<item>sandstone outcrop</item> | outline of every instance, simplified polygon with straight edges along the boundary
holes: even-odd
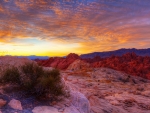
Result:
[[[118,113],[130,113],[128,112],[135,113],[146,113],[150,112],[150,107],[149,109],[150,102],[149,95],[148,97],[150,85],[150,81],[139,77],[133,76],[129,76],[128,74],[122,73],[121,72],[110,69],[104,68],[96,68],[92,71],[90,70],[86,72],[86,73],[90,75],[85,77],[81,72],[81,74],[71,71],[67,70],[63,72],[63,76],[66,77],[66,84],[74,91],[78,91],[84,95],[87,99],[89,103],[90,107],[90,113]]]
[[[76,60],[71,64],[69,66],[67,69],[72,71],[76,71],[85,70],[89,68],[90,66],[90,64],[82,60],[78,59]]]
[[[19,70],[19,67],[27,63],[33,63],[38,64],[36,62],[26,58],[20,58],[13,56],[1,56],[0,59],[0,78],[2,76],[6,69],[10,68],[11,67],[17,67]]]
[[[39,65],[47,67],[51,67],[61,69],[67,69],[68,66],[76,60],[81,58],[76,54],[72,53],[70,53],[66,58],[62,57],[52,57],[47,60],[39,60],[37,61]]]

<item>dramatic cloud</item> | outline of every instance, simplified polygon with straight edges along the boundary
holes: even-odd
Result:
[[[112,50],[120,48],[133,48],[131,47],[140,48],[148,48],[150,41],[150,0],[0,0],[0,42],[5,44],[12,43],[18,39],[28,39],[35,38],[38,40],[44,40],[50,42],[58,42],[58,44],[79,44],[75,47],[74,52],[81,53],[96,51]],[[69,51],[72,52],[73,50]]]

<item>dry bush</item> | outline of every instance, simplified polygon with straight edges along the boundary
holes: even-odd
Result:
[[[62,83],[60,74],[59,70],[56,69],[50,70],[45,71],[43,68],[35,64],[31,63],[28,63],[20,67],[21,72],[20,73],[16,67],[9,68],[4,72],[4,76],[1,78],[1,82],[7,84],[5,83],[9,83],[17,85],[23,91],[27,94],[32,96],[41,97],[45,97],[58,98],[56,97],[65,95],[65,93],[64,88]]]
[[[10,67],[12,68],[8,68],[8,69],[4,71],[4,75],[2,76],[0,81],[2,82],[0,83],[7,83],[16,84],[20,84],[20,77],[19,70],[15,67]]]

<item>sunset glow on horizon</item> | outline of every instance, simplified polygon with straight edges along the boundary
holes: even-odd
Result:
[[[84,54],[85,53],[104,51],[109,51],[118,49],[123,48],[136,48],[140,49],[145,48],[150,48],[150,0],[1,0],[0,3],[0,55],[26,56],[30,55],[45,56],[64,56],[70,53]]]

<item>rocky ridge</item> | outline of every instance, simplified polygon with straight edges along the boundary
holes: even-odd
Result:
[[[139,56],[134,53],[128,53],[126,54],[125,54],[119,57],[120,56],[113,56],[99,60],[95,61],[91,63],[91,67],[97,68],[98,67],[104,67],[108,68],[106,67],[113,69],[127,73],[131,75],[138,76],[148,79],[150,79],[150,57],[146,56],[145,57]],[[86,60],[87,62],[89,61],[87,60]]]

